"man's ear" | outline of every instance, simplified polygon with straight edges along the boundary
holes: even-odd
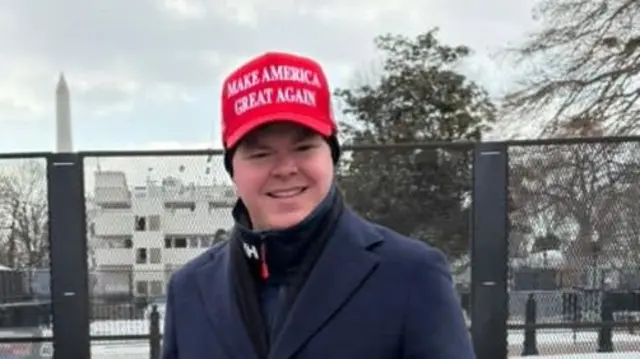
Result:
[[[232,163],[234,154],[237,148],[237,145],[235,148],[231,149],[225,151],[223,159],[224,168],[233,180],[233,168]]]

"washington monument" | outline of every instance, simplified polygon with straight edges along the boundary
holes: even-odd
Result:
[[[61,73],[57,86],[56,91],[56,152],[62,152],[64,153],[73,151],[72,139],[71,120],[70,99],[69,90],[63,73]]]

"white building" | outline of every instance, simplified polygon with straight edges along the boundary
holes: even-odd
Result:
[[[100,171],[95,173],[95,184],[92,202],[92,220],[89,224],[90,265],[93,276],[90,284],[94,295],[113,295],[117,294],[156,297],[164,295],[167,282],[173,272],[191,259],[202,253],[217,240],[224,240],[233,223],[231,210],[236,198],[232,187],[225,185],[201,186],[183,183],[177,178],[166,178],[160,183],[148,182],[146,186],[129,188],[124,172],[110,171]]]

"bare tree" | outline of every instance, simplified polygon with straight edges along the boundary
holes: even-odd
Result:
[[[533,15],[541,21],[542,30],[531,35],[524,44],[507,52],[513,55],[520,66],[526,61],[530,71],[523,71],[521,86],[505,97],[504,109],[514,116],[531,115],[544,119],[542,135],[564,135],[558,131],[568,128],[601,128],[608,134],[624,134],[637,133],[640,125],[640,0],[542,0]]]
[[[13,268],[41,268],[48,267],[49,262],[48,239],[48,209],[46,191],[46,170],[44,165],[34,160],[25,160],[14,166],[8,166],[4,171],[0,172],[0,261]]]
[[[615,268],[621,274],[622,284],[632,288],[638,288],[640,283],[640,189],[637,185],[637,179],[634,180],[629,177],[628,183],[620,200],[619,208],[621,208],[612,219],[616,224],[617,231],[616,236],[625,240],[619,240],[607,249],[612,254],[621,260],[613,262]],[[638,168],[635,168],[635,176],[640,175]]]
[[[530,148],[515,148],[512,157],[511,191],[515,207],[512,217],[528,223],[519,223],[524,227],[532,228],[529,245],[533,245],[535,237],[552,233],[557,236],[566,255],[567,268],[574,280],[587,261],[596,256],[602,261],[606,260],[610,266],[617,267],[628,266],[638,254],[631,252],[621,252],[619,248],[636,249],[638,225],[640,193],[636,190],[640,166],[637,156],[638,143],[617,144],[593,144],[561,145]],[[593,251],[597,243],[598,253]]]

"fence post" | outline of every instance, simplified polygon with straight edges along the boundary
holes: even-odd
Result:
[[[536,331],[535,327],[533,327],[537,321],[537,304],[533,293],[529,293],[526,303],[525,316],[525,324],[533,326],[525,328],[524,332],[525,332],[523,347],[522,356],[539,355],[537,348]]]
[[[150,314],[150,359],[160,359],[161,344],[160,321],[160,315],[156,304],[152,305],[152,310]]]
[[[598,338],[598,352],[612,352],[614,351],[612,339],[612,323],[614,319],[613,314],[612,296],[606,291],[602,293],[601,314],[601,320],[603,324],[599,331]]]
[[[473,181],[471,264],[471,319],[472,335],[475,352],[478,359],[498,359],[507,358],[508,351],[507,340],[508,296],[507,290],[508,250],[508,164],[507,145],[503,143],[478,143],[474,148]]]
[[[53,321],[53,335],[54,359],[90,358],[90,332],[88,286],[88,276],[84,187],[84,173],[82,159],[78,154],[61,153],[50,155],[47,160],[49,223],[51,274],[51,290]]]

